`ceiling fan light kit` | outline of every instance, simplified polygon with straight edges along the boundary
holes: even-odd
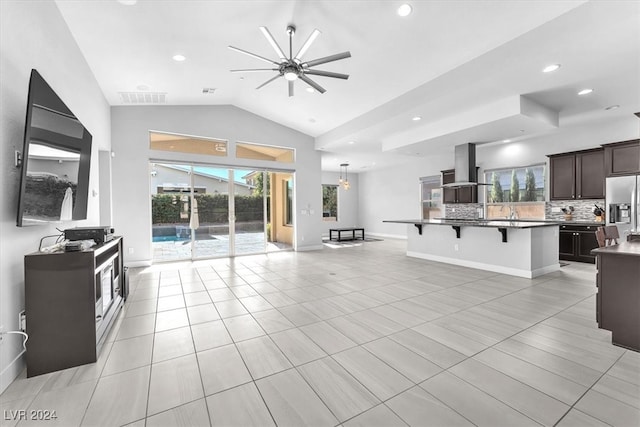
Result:
[[[279,62],[267,58],[244,50],[233,46],[227,46],[232,50],[269,63],[278,68],[244,69],[235,69],[230,71],[235,73],[242,72],[253,72],[276,71],[278,74],[260,85],[255,89],[259,89],[280,77],[284,77],[288,82],[288,93],[290,97],[294,95],[294,82],[298,78],[304,82],[310,87],[322,94],[327,91],[307,75],[311,75],[343,79],[348,79],[350,75],[339,73],[312,69],[312,67],[351,57],[350,51],[348,51],[304,62],[301,59],[314,41],[322,33],[315,28],[294,57],[293,52],[292,40],[296,30],[295,26],[289,25],[286,30],[289,38],[289,55],[287,56],[275,40],[272,35],[266,27],[259,27],[262,33],[274,50],[279,58]]]

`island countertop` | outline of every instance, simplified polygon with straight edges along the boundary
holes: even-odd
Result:
[[[562,222],[540,221],[499,220],[491,219],[448,219],[442,218],[442,219],[390,220],[383,220],[383,222],[390,223],[395,223],[419,225],[437,225],[460,226],[484,227],[503,228],[515,228],[520,229],[529,228],[558,226]]]
[[[634,241],[630,242],[626,241],[619,244],[594,249],[590,252],[596,255],[600,254],[623,255],[627,255],[636,256],[640,257],[640,241]]]

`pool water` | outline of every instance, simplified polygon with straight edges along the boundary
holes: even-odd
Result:
[[[190,237],[186,237],[168,236],[153,236],[152,238],[152,242],[171,242],[186,241],[190,241]]]

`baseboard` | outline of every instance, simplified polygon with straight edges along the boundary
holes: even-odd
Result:
[[[321,250],[323,249],[323,245],[309,245],[311,246],[307,246],[297,247],[296,250],[297,252],[310,251]]]
[[[152,265],[152,261],[150,260],[140,260],[138,261],[129,261],[125,263],[125,266],[130,267],[148,267]]]
[[[9,386],[20,374],[26,367],[26,360],[25,351],[22,351],[0,374],[0,394],[4,392]]]
[[[403,240],[407,240],[407,235],[403,235],[391,234],[381,233],[369,232],[365,235],[375,237],[393,239]]]
[[[445,257],[417,252],[411,251],[407,251],[407,256],[433,261],[456,265],[504,274],[531,279],[560,269],[559,263],[553,265],[547,266],[531,271],[490,264]]]

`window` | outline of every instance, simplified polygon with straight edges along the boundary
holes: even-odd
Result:
[[[284,225],[293,225],[293,178],[290,178],[283,182],[284,187],[285,201],[285,207],[284,205],[285,214],[284,216],[285,220]]]
[[[195,137],[184,135],[173,134],[154,132],[149,132],[150,144],[150,149],[155,150],[199,154],[215,156],[227,156],[227,141],[210,138]]]
[[[537,164],[524,167],[518,167],[490,170],[485,171],[485,182],[492,185],[485,187],[485,199],[487,203],[487,218],[503,218],[507,217],[528,218],[544,218],[544,202],[546,197],[545,174],[545,164]]]
[[[294,149],[264,145],[242,142],[237,142],[236,147],[236,157],[240,158],[256,160],[277,161],[277,162],[292,163],[294,162]]]
[[[441,181],[441,177],[436,175],[437,176],[420,177],[421,193],[422,219],[437,218],[443,216],[441,212],[442,192],[440,181]]]
[[[337,198],[338,192],[338,185],[326,185],[322,184],[323,202],[323,221],[337,221],[338,213],[338,202]]]

